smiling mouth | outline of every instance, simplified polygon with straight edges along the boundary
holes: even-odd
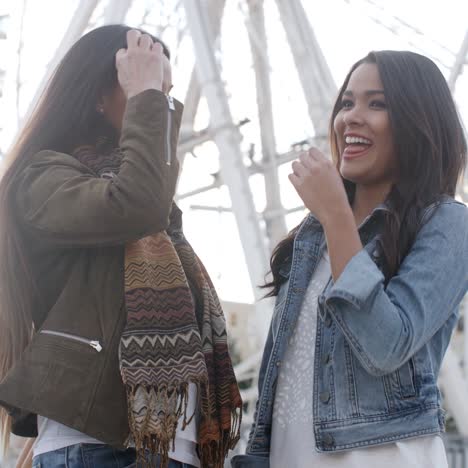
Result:
[[[351,159],[356,158],[365,154],[371,147],[373,145],[372,141],[363,137],[351,136],[345,136],[345,147],[343,153],[343,158],[347,159]]]

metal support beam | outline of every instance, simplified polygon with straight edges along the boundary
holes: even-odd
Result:
[[[207,128],[195,133],[188,135],[180,134],[179,141],[177,149],[179,155],[179,159],[184,156],[189,152],[191,152],[195,147],[212,140],[211,130]]]
[[[185,154],[189,152],[192,152],[195,147],[201,145],[206,142],[213,140],[212,134],[212,130],[210,126],[197,132],[193,132],[190,128],[190,132],[184,131],[182,126],[180,133],[178,147],[177,149],[180,154]],[[248,120],[244,120],[236,124],[239,128],[249,122]]]
[[[197,74],[196,67],[194,67],[190,76],[190,80],[186,97],[184,103],[184,113],[182,117],[182,127],[193,127],[193,122],[194,122],[201,96],[200,87]],[[224,7],[226,3],[226,0],[208,0],[207,6],[209,22],[213,33],[213,39],[217,39],[221,30],[221,21],[223,17]]]
[[[188,87],[184,102],[184,114],[183,112],[181,127],[190,131],[192,131],[201,96],[201,92],[196,69],[196,65],[192,70]],[[216,40],[220,34],[221,24],[223,14],[225,5],[225,0],[208,0],[207,5],[209,20],[214,39]],[[183,169],[186,153],[184,146],[178,146],[178,158],[181,170]]]
[[[201,91],[195,66],[191,73],[188,89],[184,103],[184,111],[182,119],[182,127],[187,128],[193,128],[193,125],[201,96]],[[221,23],[225,5],[225,0],[208,0],[207,3],[208,16],[214,40],[216,41],[220,33]]]
[[[224,184],[221,178],[217,178],[213,183],[206,186],[203,186],[185,193],[176,194],[176,201],[184,199],[213,189],[218,188]],[[299,149],[295,149],[283,154],[277,155],[275,162],[278,166],[292,161],[298,158],[301,150],[299,147]],[[253,174],[263,173],[263,165],[253,165],[246,169],[249,175],[255,175]],[[188,152],[196,143],[196,139],[188,141],[184,141],[182,142]],[[311,139],[309,145],[318,145],[317,141]],[[264,211],[263,217],[266,218],[270,215],[268,211]],[[204,137],[199,137],[203,139]]]
[[[194,210],[207,211],[221,213],[227,212],[228,213],[232,213],[232,208],[228,207],[220,206],[212,206],[206,205],[192,204],[189,209]],[[266,215],[271,218],[276,217],[280,214],[283,216],[289,214],[295,213],[301,211],[305,211],[306,209],[304,205],[302,205],[289,209],[282,208],[280,213],[270,212]],[[262,215],[261,213],[258,213],[259,220]],[[265,215],[263,212],[263,218]]]
[[[249,15],[246,23],[253,60],[256,82],[257,107],[262,149],[262,161],[264,169],[264,174],[266,197],[266,203],[265,212],[269,213],[274,212],[277,216],[265,218],[267,236],[269,241],[269,250],[273,251],[274,247],[287,235],[287,229],[285,219],[282,213],[282,206],[276,158],[276,143],[273,118],[270,78],[270,67],[268,57],[268,46],[265,25],[263,0],[247,0]]]
[[[328,120],[337,91],[337,89],[327,63],[316,38],[300,0],[276,0],[280,15],[294,59],[308,107],[308,111],[313,124],[316,136],[325,136],[328,132]]]
[[[193,39],[197,71],[202,92],[206,98],[208,103],[215,142],[219,149],[221,173],[224,181],[228,187],[244,253],[255,299],[260,299],[261,294],[257,287],[264,281],[264,276],[268,269],[268,258],[263,236],[258,223],[248,177],[240,147],[241,135],[233,121],[227,97],[216,61],[213,48],[213,35],[210,27],[207,13],[200,0],[184,0],[187,22]],[[266,336],[271,312],[269,304],[263,301],[256,306],[257,312],[255,316],[255,331],[252,336],[260,347]]]

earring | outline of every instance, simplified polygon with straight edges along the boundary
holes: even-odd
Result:
[[[104,114],[104,109],[102,105],[101,105],[97,107],[97,111],[101,114]]]

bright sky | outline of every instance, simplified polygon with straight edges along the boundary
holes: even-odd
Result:
[[[434,58],[447,78],[467,29],[468,5],[467,0],[394,0],[390,1],[338,0],[314,1],[304,0],[303,5],[338,86],[352,64],[371,50],[388,49],[407,49],[423,53]],[[230,207],[229,195],[225,187],[196,196],[183,202],[186,234],[207,266],[223,299],[234,301],[252,301],[252,294],[233,214],[190,210],[191,204]],[[276,137],[279,153],[288,151],[293,143],[312,136],[313,132],[302,91],[274,0],[265,0],[265,5]],[[236,122],[248,117],[252,122],[242,127],[242,149],[246,151],[255,142],[257,159],[260,155],[254,76],[244,14],[247,9],[243,1],[227,0],[218,57],[230,99],[231,109]],[[20,116],[24,113],[77,5],[78,0],[27,0],[23,26],[23,45],[20,68],[21,86],[18,100]],[[1,0],[0,13],[13,12],[8,38],[0,49],[0,68],[6,67],[7,75],[0,115],[0,149],[5,151],[12,139],[16,128],[16,94],[17,54],[22,2],[18,0]],[[183,101],[194,58],[191,40],[187,33],[177,40],[178,16],[171,16],[169,27],[164,31],[149,27],[150,32],[161,35],[174,53],[174,96]],[[209,143],[195,149],[196,158],[188,155],[179,187],[180,193],[212,183],[211,174],[219,170],[218,152],[214,144]],[[280,168],[281,193],[286,209],[298,206],[300,201],[288,182],[289,164]],[[455,95],[464,121],[468,124],[468,69],[459,79]],[[126,20],[127,24],[139,26],[147,6],[159,3],[149,0],[134,0]],[[265,202],[262,176],[251,177],[251,184],[257,210],[262,212]],[[165,6],[154,8],[147,21],[153,24],[165,24],[160,18],[172,9],[173,0],[164,2]],[[198,129],[206,127],[209,121],[206,103],[202,101],[196,124]],[[292,227],[304,216],[301,212],[287,217],[288,227]],[[105,5],[102,1],[92,20],[98,24]],[[416,28],[418,33],[403,23]]]

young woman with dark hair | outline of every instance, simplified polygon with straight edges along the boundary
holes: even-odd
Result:
[[[11,152],[9,165],[0,183],[0,406],[0,427],[5,445],[10,431],[18,435],[35,438],[33,467],[114,468],[141,466],[173,467],[206,466],[221,468],[228,451],[238,439],[241,401],[228,352],[223,314],[211,282],[203,266],[184,237],[180,211],[173,202],[178,170],[176,147],[183,106],[167,94],[172,86],[169,50],[157,38],[125,26],[115,25],[97,28],[80,39],[62,60],[36,109]]]
[[[439,435],[445,427],[437,381],[440,366],[458,316],[459,305],[468,288],[468,211],[465,205],[455,200],[456,186],[466,164],[467,150],[463,129],[445,79],[432,60],[412,52],[374,51],[354,65],[342,86],[331,116],[330,134],[333,163],[315,148],[293,163],[289,178],[311,214],[275,249],[271,261],[273,279],[267,286],[276,303],[260,372],[257,409],[246,453],[234,458],[233,467],[309,468],[407,467],[442,468],[447,465],[443,443]]]

